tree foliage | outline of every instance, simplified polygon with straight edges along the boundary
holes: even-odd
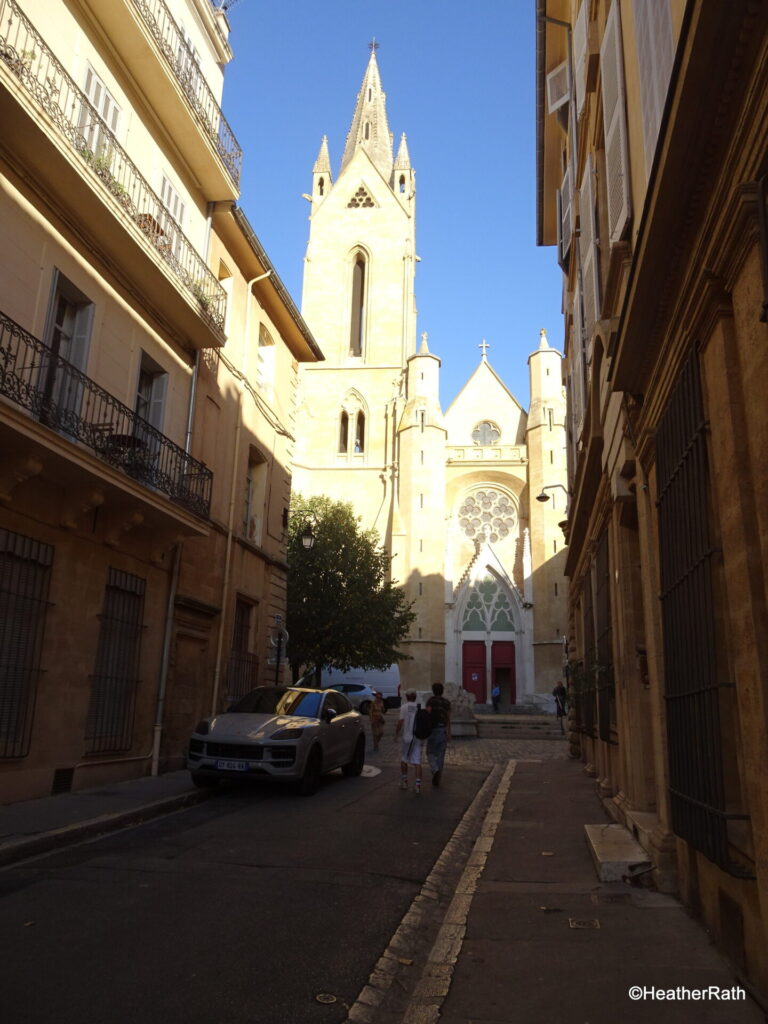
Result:
[[[398,648],[415,617],[402,589],[388,580],[391,558],[379,544],[376,531],[362,531],[350,505],[324,496],[306,498],[293,494],[288,529],[288,571],[287,626],[289,634],[288,654],[295,677],[304,666],[334,668],[346,672],[349,668],[382,669],[406,657]],[[308,523],[316,539],[310,551],[302,545],[301,534]]]

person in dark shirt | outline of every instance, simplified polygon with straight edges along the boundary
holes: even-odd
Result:
[[[426,708],[432,715],[432,731],[427,741],[427,755],[430,768],[432,772],[432,786],[438,786],[441,779],[447,744],[451,739],[451,702],[443,697],[444,688],[442,683],[432,683],[432,694],[427,703]]]

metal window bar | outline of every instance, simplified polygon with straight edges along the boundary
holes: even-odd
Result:
[[[127,216],[153,245],[184,289],[194,300],[201,316],[218,336],[223,337],[226,302],[226,292],[181,229],[167,217],[161,198],[150,186],[84,92],[76,84],[14,0],[0,0],[0,58],[16,76],[42,109],[55,123],[81,161],[99,181],[120,215]],[[95,152],[89,145],[89,139],[98,139]]]
[[[163,493],[189,511],[203,518],[209,516],[212,484],[212,471],[196,460],[145,420],[0,311],[0,394],[26,409],[37,419],[52,429],[88,447],[102,459],[144,484]]]
[[[2,529],[0,533],[0,758],[24,758],[29,751],[47,608],[54,547],[26,536]]]
[[[231,701],[238,699],[258,685],[258,677],[259,659],[257,655],[248,651],[231,650],[227,666],[227,699]]]
[[[596,652],[597,665],[595,684],[599,738],[606,742],[612,742],[612,726],[615,727],[615,684],[613,666],[612,635],[612,623],[610,599],[610,570],[608,528],[602,532],[598,541],[595,557],[595,606]]]
[[[163,0],[133,0],[134,5],[142,16],[181,87],[200,125],[215,147],[233,182],[239,187],[242,161],[242,150],[202,73],[187,40]]]
[[[656,436],[662,621],[664,634],[664,666],[672,830],[731,874],[744,874],[729,856],[728,821],[749,816],[727,812],[719,703],[722,689],[733,685],[718,678],[719,659],[713,587],[713,546],[710,527],[710,491],[705,420],[698,353],[695,349],[689,356],[659,424]]]
[[[587,735],[596,738],[596,682],[594,669],[597,659],[595,636],[594,610],[592,584],[592,571],[591,566],[585,577],[583,592],[585,652],[585,660],[582,687],[582,732]]]
[[[139,680],[138,675],[144,604],[145,580],[132,574],[109,568],[102,612],[94,672],[91,678],[91,691],[86,722],[86,754],[129,750],[132,742],[135,701]]]

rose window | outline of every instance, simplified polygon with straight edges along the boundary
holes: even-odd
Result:
[[[507,495],[493,489],[485,489],[478,491],[464,499],[459,509],[459,525],[464,534],[472,540],[486,536],[494,542],[507,538],[517,527],[517,514],[515,506]]]

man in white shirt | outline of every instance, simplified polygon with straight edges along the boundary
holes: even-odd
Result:
[[[396,740],[402,735],[401,756],[401,776],[400,789],[408,789],[408,765],[413,765],[415,769],[415,791],[418,795],[421,790],[421,784],[422,770],[421,766],[423,741],[414,736],[413,731],[417,708],[416,701],[416,692],[412,690],[407,690],[405,703],[401,705],[395,735]]]

